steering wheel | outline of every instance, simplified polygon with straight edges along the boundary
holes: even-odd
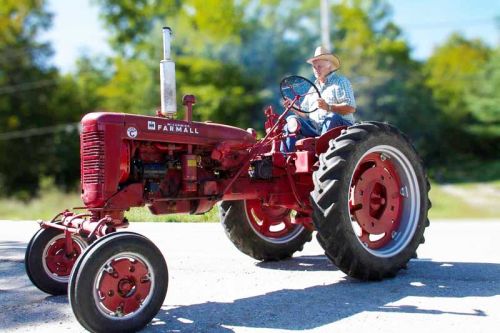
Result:
[[[280,84],[280,91],[282,96],[284,100],[288,99],[295,102],[291,107],[296,110],[303,113],[310,113],[314,112],[318,110],[318,106],[316,100],[322,97],[318,89],[313,82],[303,77],[294,75],[283,78]],[[302,110],[302,104],[306,98],[312,100],[311,107],[307,110]]]

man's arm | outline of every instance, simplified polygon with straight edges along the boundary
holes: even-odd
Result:
[[[332,95],[327,97],[331,104],[329,104],[323,99],[322,101],[318,100],[318,105],[323,109],[329,112],[333,112],[342,115],[347,115],[356,112],[356,104],[352,87],[351,83],[344,76],[339,79],[338,85],[329,89],[330,94]]]
[[[355,112],[356,110],[355,108],[347,103],[335,104],[327,104],[325,100],[321,98],[322,99],[318,99],[318,107],[327,111],[337,113],[341,115],[347,115]]]
[[[356,110],[355,108],[350,105],[347,104],[347,103],[344,103],[340,104],[334,104],[328,105],[328,107],[327,111],[329,112],[333,112],[337,113],[341,115],[347,115],[355,112]]]

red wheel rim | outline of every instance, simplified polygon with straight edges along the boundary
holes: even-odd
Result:
[[[378,249],[385,246],[391,242],[400,226],[400,222],[402,202],[402,198],[400,194],[401,182],[392,160],[382,153],[376,152],[365,155],[359,162],[352,178],[349,197],[349,206],[352,217],[362,231],[358,236],[361,242],[370,249]]]
[[[110,260],[103,268],[99,278],[97,279],[96,288],[100,310],[104,310],[105,314],[120,317],[129,315],[135,313],[146,301],[150,295],[152,287],[152,280],[151,273],[148,266],[145,261],[135,255],[121,255]]]
[[[51,241],[46,248],[44,252],[44,263],[45,268],[51,275],[57,279],[57,277],[62,278],[68,278],[76,261],[80,255],[82,251],[82,247],[80,243],[72,239],[72,243],[74,252],[70,254],[67,254],[65,248],[65,239],[63,234],[56,239]]]
[[[270,241],[283,242],[288,241],[297,235],[301,231],[303,227],[292,222],[291,210],[283,207],[275,206],[263,206],[259,200],[246,200],[246,212],[252,227],[258,235]]]

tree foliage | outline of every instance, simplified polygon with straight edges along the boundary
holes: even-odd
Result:
[[[48,65],[47,60],[51,54],[51,50],[48,44],[38,42],[36,38],[40,32],[50,27],[51,16],[47,11],[42,1],[1,0],[0,6],[0,132],[17,131],[52,124],[56,114],[49,114],[44,111],[49,106],[57,79],[57,73]],[[10,141],[0,140],[0,192],[8,194],[15,190],[21,193],[22,197],[27,197],[35,192],[44,156],[44,149],[48,143],[47,138],[43,138]]]
[[[320,43],[319,22],[319,0],[290,1],[286,0],[96,0],[115,54],[108,58],[81,55],[73,73],[63,75],[50,65],[50,44],[39,41],[39,34],[50,27],[51,17],[43,0],[0,0],[0,132],[25,131],[31,128],[76,123],[88,111],[102,110],[153,115],[160,103],[159,88],[159,62],[162,57],[161,26],[170,26],[173,30],[173,59],[176,63],[179,117],[182,117],[181,95],[194,94],[197,98],[194,120],[210,120],[238,126],[262,129],[263,107],[269,103],[279,108],[279,82],[286,75],[297,74],[312,78],[312,71],[305,61]],[[479,40],[470,40],[456,33],[437,48],[427,61],[419,62],[411,58],[410,49],[399,28],[392,20],[391,9],[386,0],[340,0],[332,3],[330,32],[334,52],[340,56],[342,66],[340,72],[352,81],[358,106],[356,115],[359,120],[389,121],[411,136],[421,154],[431,167],[461,159],[495,158],[500,150],[500,51],[491,49]],[[26,198],[34,194],[42,177],[49,176],[60,186],[69,188],[79,179],[78,132],[70,126],[46,135],[0,140],[0,190],[4,195],[14,193]]]
[[[491,55],[489,59],[479,70],[477,74],[474,78],[474,83],[472,87],[465,92],[465,101],[468,109],[476,121],[486,126],[488,126],[497,133],[500,134],[500,94],[498,89],[500,86],[500,49],[497,48]]]
[[[100,0],[104,20],[112,33],[112,41],[122,43],[118,54],[113,60],[113,73],[110,81],[100,89],[99,94],[106,99],[104,107],[112,111],[152,114],[159,105],[159,61],[162,53],[161,26],[168,25],[174,29],[174,59],[177,63],[178,109],[182,111],[181,96],[188,93],[197,95],[198,102],[195,117],[205,120],[224,120],[233,124],[249,122],[252,118],[249,114],[251,108],[259,107],[259,91],[255,81],[244,76],[238,64],[229,60],[234,54],[230,49],[236,49],[240,42],[239,32],[242,28],[243,7],[232,1],[204,1],[194,0],[181,3],[148,1],[140,2],[140,6],[129,6],[122,1],[108,0]],[[140,14],[153,13],[148,16]]]
[[[424,66],[424,72],[426,76],[426,85],[432,92],[433,97],[437,106],[441,122],[440,130],[447,135],[440,139],[441,156],[446,160],[452,160],[456,157],[465,156],[469,158],[494,158],[498,153],[500,132],[495,130],[498,125],[498,120],[495,120],[495,114],[498,114],[499,106],[495,103],[499,97],[498,91],[492,86],[495,77],[499,75],[492,50],[479,40],[470,40],[458,34],[452,34],[442,45],[437,48]],[[489,104],[489,109],[482,108]]]
[[[79,177],[79,142],[76,124],[84,114],[100,105],[102,101],[95,91],[107,80],[100,67],[91,72],[92,60],[81,58],[76,75],[61,75],[49,62],[52,51],[49,44],[39,41],[39,34],[50,27],[52,16],[47,10],[45,1],[27,0],[0,0],[0,133],[15,133],[14,136],[0,137],[0,195],[15,195],[22,198],[28,198],[36,194],[42,178],[47,176],[53,178],[56,184],[64,188],[70,188],[74,186]]]
[[[426,83],[432,91],[435,99],[444,113],[450,121],[459,122],[467,121],[470,115],[470,111],[465,104],[465,99],[466,95],[478,82],[477,75],[487,62],[491,51],[479,40],[468,40],[462,36],[455,33],[449,37],[445,43],[437,48],[427,62],[424,69],[427,75]]]

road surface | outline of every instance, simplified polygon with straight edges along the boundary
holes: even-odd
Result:
[[[166,259],[170,275],[169,288],[164,306],[144,332],[382,332],[498,332],[500,325],[500,220],[484,221],[433,221],[426,233],[426,243],[419,248],[418,259],[412,260],[407,270],[401,272],[396,278],[380,282],[360,282],[349,278],[328,261],[316,241],[307,244],[304,251],[297,253],[292,259],[280,262],[260,263],[238,252],[226,237],[219,224],[132,223],[130,229],[148,236],[160,247]],[[38,227],[34,222],[19,222],[0,221],[0,332],[84,332],[73,315],[66,296],[48,296],[34,287],[25,274],[23,261],[26,244]]]

